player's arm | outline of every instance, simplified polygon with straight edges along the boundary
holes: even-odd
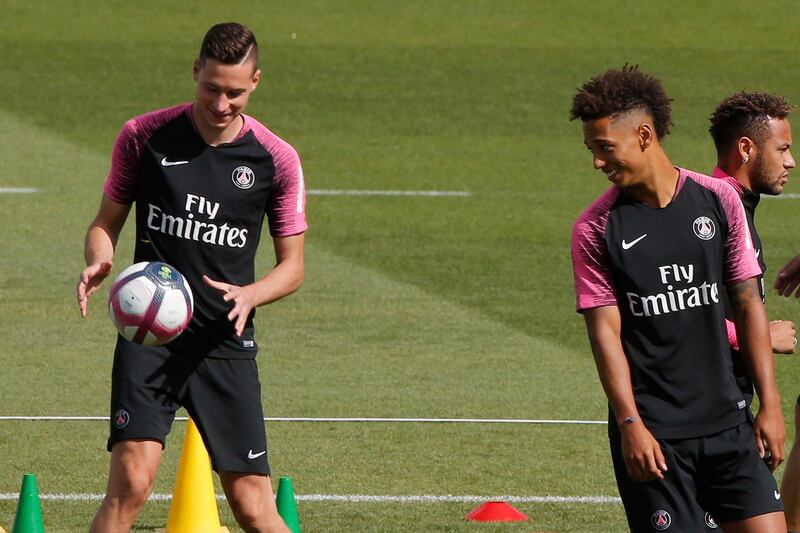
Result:
[[[780,403],[780,398],[776,382],[770,338],[770,333],[765,310],[759,292],[756,278],[751,278],[746,280],[728,285],[727,289],[740,347],[740,351],[746,363],[759,398],[759,407],[754,424],[754,431],[760,452],[763,458],[765,443],[771,454],[770,467],[774,470],[783,461],[784,453],[785,428]]]
[[[628,474],[634,479],[640,481],[664,478],[663,472],[668,470],[660,446],[641,420],[635,403],[629,365],[621,343],[621,320],[618,308],[614,306],[603,306],[583,310],[589,339],[600,379],[610,404],[622,437],[622,451]]]
[[[238,286],[208,278],[203,275],[204,282],[222,292],[224,301],[233,303],[233,307],[228,314],[228,319],[234,322],[235,333],[240,336],[243,332],[249,315],[255,307],[271,303],[296,291],[302,284],[304,277],[304,233],[300,234],[286,237],[274,237],[273,241],[276,257],[276,265],[267,275],[253,283],[245,286]]]
[[[119,204],[104,194],[97,214],[88,229],[85,237],[84,254],[87,267],[81,272],[77,286],[77,298],[82,318],[86,316],[88,299],[98,288],[111,271],[115,247],[120,233],[129,213],[131,206],[127,204]]]
[[[800,285],[800,254],[790,260],[781,268],[776,277],[774,285],[780,295],[787,297],[791,296],[792,292]],[[796,298],[800,298],[800,289],[795,294]]]

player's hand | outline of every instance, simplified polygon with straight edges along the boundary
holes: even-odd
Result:
[[[638,421],[631,424],[627,424],[620,428],[622,437],[621,444],[622,453],[629,476],[636,481],[648,481],[656,479],[664,479],[664,472],[668,471],[665,459],[659,444],[642,422]]]
[[[790,260],[781,268],[776,277],[774,287],[781,296],[789,297],[792,293],[800,284],[800,254]],[[795,294],[796,298],[800,298],[800,289]]]
[[[96,292],[104,280],[109,274],[112,268],[112,261],[104,261],[87,266],[80,274],[77,285],[77,299],[81,317],[87,316],[87,306],[89,296]]]
[[[214,280],[203,274],[203,280],[205,284],[218,290],[223,296],[224,302],[233,302],[233,307],[226,317],[234,324],[234,329],[237,336],[241,337],[247,322],[248,317],[257,304],[255,289],[252,285],[240,286]]]
[[[769,323],[770,334],[773,352],[779,354],[793,354],[797,345],[797,341],[795,325],[793,321],[776,320]]]
[[[767,464],[773,472],[783,462],[784,458],[785,427],[782,413],[779,405],[767,408],[762,404],[759,409],[754,421],[753,428],[760,456],[763,460],[768,450],[769,454]]]

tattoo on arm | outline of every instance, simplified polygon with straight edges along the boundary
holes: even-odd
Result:
[[[734,312],[740,311],[753,299],[761,300],[756,277],[741,282],[727,287],[728,296],[730,303]]]

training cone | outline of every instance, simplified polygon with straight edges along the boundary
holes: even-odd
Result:
[[[211,462],[201,437],[191,417],[188,421],[169,513],[166,528],[162,530],[166,533],[227,533],[228,529],[220,525],[219,513],[211,473]]]
[[[24,474],[12,533],[44,533],[44,528],[36,478],[35,474]]]
[[[289,477],[280,477],[279,482],[276,499],[276,503],[278,512],[292,533],[301,533],[298,513],[292,479]]]
[[[499,522],[522,521],[528,520],[527,516],[516,509],[508,503],[499,501],[490,501],[481,505],[465,516],[466,520],[485,522]]]

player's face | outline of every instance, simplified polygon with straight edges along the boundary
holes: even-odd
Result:
[[[194,64],[193,75],[197,85],[196,104],[200,120],[204,122],[203,126],[218,131],[222,131],[231,126],[246,106],[250,95],[257,87],[260,76],[260,71],[253,68],[253,62],[247,61],[238,65],[223,64],[213,59],[207,59],[202,66],[197,59]],[[235,123],[236,128],[240,125]]]
[[[618,187],[623,188],[638,184],[641,180],[641,172],[643,167],[644,151],[642,143],[642,127],[641,116],[638,112],[633,114],[615,117],[605,117],[593,120],[588,120],[583,123],[584,139],[585,144],[592,153],[594,167],[602,171],[612,183]]]
[[[790,152],[792,142],[790,125],[787,119],[770,119],[768,123],[769,127],[769,136],[757,147],[757,155],[753,164],[753,168],[750,172],[750,184],[753,191],[761,194],[778,195],[782,193],[787,182],[790,169],[795,168],[795,162]]]

